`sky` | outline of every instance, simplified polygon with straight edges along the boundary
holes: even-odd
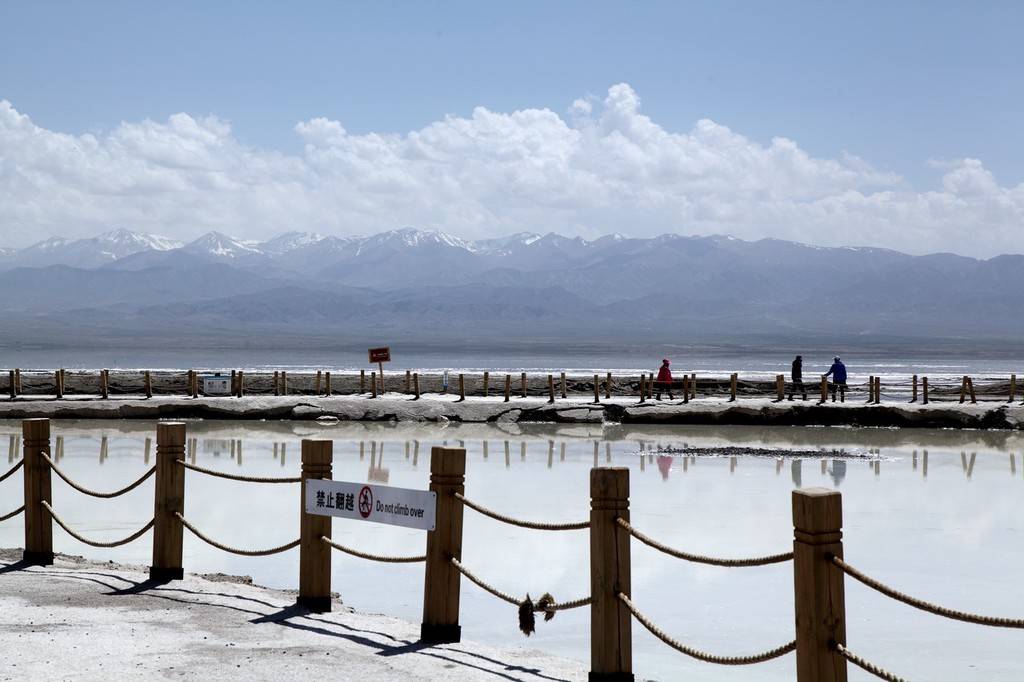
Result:
[[[288,230],[360,235],[409,225],[476,239],[524,231],[578,235],[728,234],[747,239],[770,237],[824,245],[880,246],[915,253],[946,251],[981,257],[1024,250],[1024,45],[1024,6],[1019,3],[556,2],[192,3],[0,2],[0,246],[20,247],[54,235],[78,239],[121,227],[188,240],[213,229],[246,239],[263,239]]]

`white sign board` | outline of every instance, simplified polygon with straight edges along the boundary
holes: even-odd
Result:
[[[305,510],[310,514],[340,517],[434,531],[436,512],[436,492],[332,480],[308,479],[306,483]]]

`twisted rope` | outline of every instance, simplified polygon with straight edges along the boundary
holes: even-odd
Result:
[[[875,676],[888,682],[908,682],[903,678],[901,678],[861,658],[847,649],[841,644],[835,642],[834,647],[837,652],[847,660],[853,663],[862,669]]]
[[[520,520],[491,510],[467,498],[459,492],[453,495],[466,506],[485,516],[510,525],[536,530],[557,531],[586,529],[590,527],[590,521],[561,523],[549,523]]]
[[[737,559],[726,559],[693,554],[674,549],[655,540],[636,529],[622,518],[616,518],[617,524],[628,532],[634,537],[649,546],[673,557],[697,563],[727,567],[742,567],[761,566],[785,562],[793,558],[794,553],[790,552],[760,557]]]
[[[0,482],[5,480],[16,472],[20,468],[24,465],[24,460],[22,459],[17,462],[12,468],[2,475],[0,475]]]
[[[417,556],[392,556],[372,554],[353,549],[335,542],[325,536],[321,536],[321,540],[333,548],[350,555],[369,560],[386,563],[410,563],[423,562],[427,559],[425,555]]]
[[[86,488],[74,481],[54,463],[47,453],[43,452],[41,455],[45,461],[56,474],[70,486],[74,489],[86,495],[98,498],[102,498],[106,499],[115,498],[133,490],[144,482],[155,473],[156,467],[154,466],[149,469],[138,479],[122,489],[108,493],[99,492]]]
[[[102,542],[89,539],[79,534],[70,528],[67,524],[52,508],[48,502],[42,500],[41,504],[47,511],[55,522],[65,531],[74,538],[90,546],[102,548],[111,548],[121,546],[132,542],[140,537],[154,526],[155,520],[151,519],[144,526],[134,533],[123,539],[109,542]]]
[[[796,649],[796,640],[773,649],[760,653],[751,655],[730,657],[711,654],[689,647],[672,638],[654,624],[638,610],[631,600],[622,593],[618,593],[617,597],[622,601],[632,614],[646,629],[663,642],[678,651],[701,661],[723,665],[747,665],[765,662],[782,656]]]
[[[301,477],[261,477],[237,475],[206,468],[180,460],[176,460],[177,463],[187,469],[212,476],[237,481],[257,483],[298,483],[302,481]]]
[[[300,538],[286,544],[276,547],[264,550],[247,550],[235,548],[223,544],[211,539],[196,528],[188,521],[179,512],[175,512],[175,516],[179,519],[186,528],[201,540],[214,547],[230,553],[243,556],[266,556],[286,551],[300,545]]]
[[[520,599],[501,591],[485,582],[462,565],[460,561],[453,557],[450,562],[461,574],[480,587],[494,596],[514,606],[521,606],[528,601]],[[538,602],[533,611],[539,612],[552,613],[559,611],[567,610],[589,605],[592,601],[592,597],[585,597],[574,600],[560,603],[554,602],[546,603]]]
[[[0,516],[0,522],[8,520],[16,516],[25,510],[24,505],[15,510],[3,516]]]
[[[831,555],[831,561],[846,574],[850,576],[867,586],[891,598],[913,607],[939,616],[970,623],[996,627],[1017,628],[1024,628],[1024,619],[1014,619],[984,616],[950,609],[915,598],[898,591],[864,574],[838,557]]]

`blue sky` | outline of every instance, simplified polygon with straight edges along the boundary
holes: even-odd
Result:
[[[229,123],[232,142],[268,153],[301,156],[309,141],[296,134],[297,123],[320,118],[339,122],[348,135],[409,134],[452,116],[471,119],[475,107],[506,114],[521,110],[548,109],[568,121],[574,99],[603,101],[613,85],[626,82],[642,101],[641,112],[667,134],[690,134],[699,120],[709,119],[763,148],[783,136],[812,158],[845,161],[849,154],[889,178],[882,190],[925,192],[941,189],[951,168],[964,159],[975,159],[1000,188],[1014,190],[1024,181],[1024,47],[1024,6],[1017,3],[568,3],[259,3],[34,2],[0,4],[0,98],[40,130],[77,135],[92,133],[102,141],[123,123],[164,122],[179,112]],[[18,207],[9,242],[60,227],[59,216],[32,226],[24,217],[33,211]],[[474,234],[468,223],[428,212],[434,227]],[[677,229],[709,232],[715,225],[690,214]],[[812,241],[874,240],[873,233],[841,233]],[[586,216],[563,231],[605,231],[609,226],[585,227]],[[1000,230],[1022,210],[1014,194]],[[1012,248],[1005,235],[992,241],[991,251]],[[673,221],[662,216],[651,229],[673,228]],[[232,222],[220,216],[205,222],[230,229]],[[767,225],[763,234],[798,238]],[[879,182],[869,180],[856,191],[877,191]],[[112,213],[111,222],[125,223],[132,215]],[[365,222],[366,226],[386,225],[386,215]],[[737,232],[749,238],[758,234],[753,225]],[[81,230],[104,221],[98,212]],[[955,245],[947,233],[934,246]],[[188,235],[168,222],[163,231]]]

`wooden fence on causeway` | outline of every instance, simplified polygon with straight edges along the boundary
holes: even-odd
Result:
[[[672,649],[707,663],[734,666],[759,664],[794,652],[797,682],[845,682],[849,662],[886,681],[902,679],[851,651],[846,638],[845,580],[848,576],[888,597],[937,616],[985,626],[1024,629],[1024,620],[984,616],[946,608],[905,594],[862,572],[845,560],[842,539],[842,502],[840,492],[823,488],[797,489],[792,494],[794,544],[791,551],[753,558],[723,558],[704,556],[669,547],[642,532],[630,523],[628,468],[596,467],[590,471],[590,518],[573,522],[524,521],[490,509],[465,495],[465,448],[432,447],[430,488],[437,496],[435,531],[428,531],[424,555],[383,556],[348,547],[332,540],[332,517],[307,514],[304,507],[306,481],[332,477],[333,441],[302,440],[300,477],[250,477],[206,469],[185,461],[186,424],[177,422],[157,423],[157,463],[137,480],[114,492],[95,492],[73,481],[50,457],[50,423],[46,418],[23,421],[23,459],[0,477],[1,482],[23,468],[24,504],[0,518],[2,522],[24,512],[25,542],[23,561],[31,565],[53,564],[52,532],[54,522],[75,539],[95,547],[114,547],[133,542],[152,530],[151,581],[164,582],[183,578],[182,544],[185,529],[217,549],[245,556],[266,556],[299,547],[299,604],[317,613],[331,610],[331,560],[334,549],[373,562],[425,563],[421,641],[426,644],[460,642],[459,606],[462,577],[518,609],[521,630],[531,633],[536,612],[550,620],[558,611],[589,606],[591,615],[591,645],[590,680],[632,680],[632,626],[634,619]],[[651,621],[631,598],[631,540],[637,540],[675,559],[729,568],[791,563],[794,577],[795,626],[793,639],[758,653],[735,655],[710,654],[678,641]],[[587,530],[590,536],[590,594],[560,603],[546,593],[538,600],[520,599],[491,585],[462,564],[463,515],[466,508],[499,522],[539,531],[564,532]],[[298,539],[266,550],[235,548],[207,536],[184,516],[185,471],[259,484],[299,484],[302,510]],[[154,518],[126,538],[102,543],[77,534],[52,506],[51,471],[80,493],[101,498],[118,497],[155,477]]]

